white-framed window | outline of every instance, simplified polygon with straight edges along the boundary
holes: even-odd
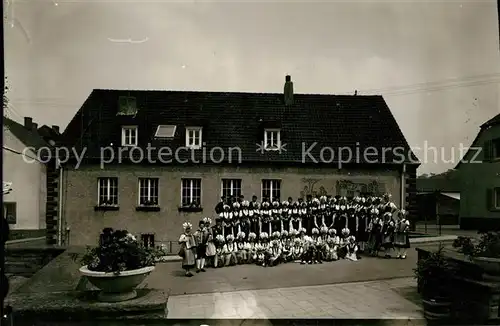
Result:
[[[265,179],[263,180],[262,181],[262,197],[263,201],[266,197],[270,202],[276,201],[280,201],[281,191],[281,180],[277,179]]]
[[[265,129],[264,134],[264,148],[267,150],[279,150],[280,146],[281,146],[280,131],[279,129]]]
[[[139,178],[139,206],[155,206],[159,205],[159,178]]]
[[[201,179],[190,178],[186,178],[182,180],[181,203],[182,207],[186,207],[195,206],[199,207],[201,204]]]
[[[175,134],[176,129],[176,125],[158,125],[158,126],[155,133],[155,137],[158,138],[173,138]]]
[[[197,149],[201,148],[202,144],[202,127],[186,127],[186,147],[190,148]]]
[[[226,200],[232,197],[238,198],[242,193],[241,188],[242,184],[242,180],[240,179],[222,179],[221,192],[221,196],[225,198]]]
[[[137,146],[138,142],[138,130],[137,126],[123,126],[122,129],[122,146]]]
[[[493,189],[494,197],[494,208],[496,209],[500,209],[500,187],[498,187]]]
[[[118,206],[118,178],[114,177],[105,177],[103,178],[98,178],[98,206]]]

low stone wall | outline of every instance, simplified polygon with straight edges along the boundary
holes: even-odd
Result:
[[[65,250],[64,248],[52,247],[33,248],[13,247],[7,247],[6,250],[5,264],[6,270],[6,275],[11,276],[9,275],[31,277],[43,267],[59,255]]]
[[[86,248],[73,247],[64,250],[37,272],[27,281],[7,296],[5,304],[10,305],[13,309],[14,320],[16,325],[91,325],[121,325],[125,323],[139,325],[157,321],[161,323],[166,318],[167,296],[161,290],[138,288],[138,298],[123,302],[111,304],[99,302],[95,300],[96,291],[79,272],[80,264],[72,258],[73,254],[82,254]]]
[[[500,282],[494,282],[483,279],[483,272],[481,268],[462,254],[452,250],[444,250],[443,253],[456,272],[447,282],[446,288],[450,290],[450,296],[452,299],[452,315],[455,320],[465,321],[469,320],[474,322],[474,324],[483,322],[486,323],[500,324],[500,313],[499,309],[500,291]],[[420,248],[416,248],[418,255],[418,261],[427,258],[431,251]],[[420,283],[418,287],[420,290]]]

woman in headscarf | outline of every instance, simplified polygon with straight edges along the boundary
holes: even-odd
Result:
[[[196,243],[195,238],[192,233],[192,224],[186,221],[183,225],[184,232],[181,235],[178,242],[180,246],[179,256],[183,257],[182,263],[182,267],[185,271],[185,275],[188,277],[192,277],[193,275],[190,270],[194,268],[195,264],[196,256],[196,251],[197,247]]]

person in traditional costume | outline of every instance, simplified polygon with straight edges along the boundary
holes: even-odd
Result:
[[[347,255],[348,251],[347,244],[348,246],[349,242],[350,231],[348,228],[344,228],[341,232],[340,242],[338,250],[338,255],[339,259],[345,259]]]
[[[181,235],[178,242],[180,246],[179,256],[183,257],[182,258],[182,267],[185,271],[185,275],[188,277],[192,277],[191,269],[195,268],[196,253],[196,249],[197,249],[195,237],[192,233],[192,224],[188,222],[183,223],[183,228],[184,232]]]
[[[308,235],[312,234],[310,233],[312,229],[311,210],[308,205],[309,204],[305,201],[304,200],[301,204],[301,212],[300,210],[302,228],[305,230],[307,235]]]
[[[224,206],[226,203],[225,197],[221,197],[221,199],[219,203],[215,206],[215,212],[218,216],[219,215],[224,211]]]
[[[214,259],[214,268],[219,268],[224,266],[225,264],[225,257],[223,251],[225,243],[225,240],[223,235],[221,234],[217,234],[215,238],[214,245],[215,243],[216,249],[216,253]]]
[[[228,205],[224,205],[224,211],[218,216],[222,219],[223,223],[223,233],[225,238],[229,235],[233,235],[233,214],[231,211],[231,207]]]
[[[238,232],[242,232],[249,235],[250,231],[251,222],[250,219],[250,211],[249,207],[250,203],[246,200],[243,200],[241,204],[240,217],[240,223]]]
[[[370,220],[368,228],[369,235],[367,244],[368,250],[370,255],[374,256],[378,256],[378,254],[381,242],[381,236],[382,222],[379,216],[379,210],[373,207],[370,211]]]
[[[399,219],[396,226],[396,230],[394,238],[394,247],[396,248],[397,258],[400,259],[406,259],[406,254],[409,247],[410,249],[409,233],[410,227],[410,223],[406,216],[406,212],[403,208],[399,213]]]
[[[262,251],[261,255],[259,261],[261,261],[263,266],[265,267],[270,255],[271,255],[271,246],[269,236],[267,232],[262,232],[261,237],[261,241]]]
[[[348,215],[346,203],[345,199],[341,199],[341,201],[339,205],[339,210],[335,219],[335,221],[334,226],[337,232],[337,234],[342,234],[342,230],[346,228],[347,228],[348,219]]]
[[[256,263],[258,265],[262,265],[264,261],[264,248],[263,241],[264,243],[263,237],[265,236],[262,232],[259,236],[259,238],[255,244],[255,248],[256,254],[255,253],[254,263]]]
[[[248,256],[247,247],[245,246],[246,242],[245,240],[246,234],[243,232],[238,232],[236,241],[237,247],[237,263],[239,264],[243,264],[247,263]]]
[[[346,259],[348,259],[352,261],[357,261],[358,259],[357,253],[358,249],[355,236],[349,236],[347,240],[347,252]]]
[[[266,200],[265,199],[262,203],[261,208],[261,233],[266,232],[267,234],[271,234],[271,225],[272,211],[270,205],[270,203]]]
[[[241,221],[241,215],[240,217],[241,211],[241,205],[238,201],[238,198],[234,198],[234,201],[232,205],[232,221],[233,229],[232,233],[235,238],[240,231],[241,227],[240,223]]]
[[[225,260],[225,266],[232,266],[236,265],[237,261],[237,246],[234,242],[234,235],[230,234],[226,236],[226,243],[223,248],[223,252]]]
[[[313,264],[316,260],[315,260],[317,253],[316,239],[315,239],[311,236],[306,236],[305,239],[305,244],[304,251],[303,260],[300,264],[305,264],[305,263],[309,264]]]
[[[302,260],[302,256],[304,251],[303,245],[300,239],[299,238],[295,238],[293,241],[293,245],[291,249],[291,256],[293,261],[298,261]]]
[[[268,257],[268,261],[266,265],[272,267],[278,265],[282,260],[282,250],[279,239],[275,239],[271,241],[270,254]]]
[[[291,253],[292,246],[291,235],[288,231],[283,231],[281,234],[281,239],[283,258],[283,262],[288,262],[292,260],[292,251]]]
[[[282,209],[280,206],[280,202],[278,201],[273,201],[272,206],[271,218],[270,225],[271,223],[271,228],[270,232],[272,233],[277,232],[282,232],[282,226],[283,228],[281,214],[282,216]]]
[[[334,200],[336,200],[332,197],[328,197],[324,208],[323,217],[323,226],[327,227],[327,229],[329,229],[333,227],[334,221]]]
[[[290,228],[298,232],[302,227],[302,222],[300,213],[300,209],[299,202],[296,200],[293,204],[292,210],[291,211]]]
[[[353,204],[352,202],[348,209],[347,227],[350,231],[350,235],[353,236],[357,236],[358,224],[357,207],[354,200],[353,199]]]
[[[256,238],[257,238],[255,233],[251,232],[248,236],[248,261],[250,263],[255,263],[257,259],[257,248]]]
[[[383,247],[385,253],[384,258],[388,258],[387,259],[391,258],[391,253],[394,248],[393,242],[394,238],[395,224],[393,219],[392,218],[392,214],[391,212],[387,212],[385,213],[384,214],[384,220],[382,228],[382,240],[381,247]]]
[[[197,273],[201,272],[205,272],[205,266],[207,247],[210,234],[206,227],[206,221],[203,219],[199,221],[199,229],[194,233],[197,245],[196,260],[196,271]]]
[[[216,252],[216,247],[214,243],[216,234],[215,234],[214,230],[215,226],[212,226],[212,222],[210,218],[206,217],[204,220],[206,228],[207,228],[208,236],[207,246],[206,253],[206,265],[210,267],[210,266],[214,266],[214,259]]]
[[[260,234],[261,224],[261,206],[259,202],[257,202],[257,197],[253,195],[252,201],[249,206],[250,210],[249,208],[250,224],[251,232],[256,234]]]
[[[292,209],[288,200],[287,201],[283,201],[281,211],[282,209],[281,219],[281,223],[282,227],[281,232],[285,231],[290,232],[291,228],[291,223]]]
[[[311,221],[311,224],[312,228],[315,228],[319,230],[320,226],[323,224],[322,217],[319,207],[320,206],[320,202],[318,198],[312,198],[311,202],[310,203],[309,217]]]
[[[359,250],[358,252],[361,254],[365,251],[369,235],[368,230],[369,222],[370,222],[368,214],[368,209],[366,205],[366,199],[363,197],[361,200],[361,202],[358,213],[358,229],[356,237],[358,242]]]
[[[334,261],[338,260],[338,255],[337,253],[340,242],[340,239],[338,235],[337,237],[336,231],[334,228],[330,228],[332,229],[329,229],[329,234],[328,239],[330,256],[332,261]]]

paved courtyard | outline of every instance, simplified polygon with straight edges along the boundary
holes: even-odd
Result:
[[[169,298],[168,307],[168,317],[173,319],[188,318],[213,319],[233,318],[250,319],[262,318],[269,319],[292,318],[337,318],[360,319],[391,319],[418,320],[423,319],[421,309],[415,302],[419,299],[414,289],[416,285],[412,277],[392,280],[350,283],[331,285],[282,288],[261,290],[225,292],[173,296]]]
[[[179,262],[173,262],[158,264],[156,269],[141,286],[152,288],[161,288],[170,295],[168,303],[168,318],[186,318],[214,319],[233,318],[237,319],[276,318],[331,318],[398,319],[419,321],[423,318],[413,273],[417,257],[415,250],[411,248],[406,260],[365,257],[357,262],[344,260],[335,262],[311,265],[301,265],[297,263],[290,263],[271,268],[265,268],[253,265],[244,265],[218,269],[210,269],[191,278],[184,277]],[[437,244],[423,245],[419,247],[437,247]]]

